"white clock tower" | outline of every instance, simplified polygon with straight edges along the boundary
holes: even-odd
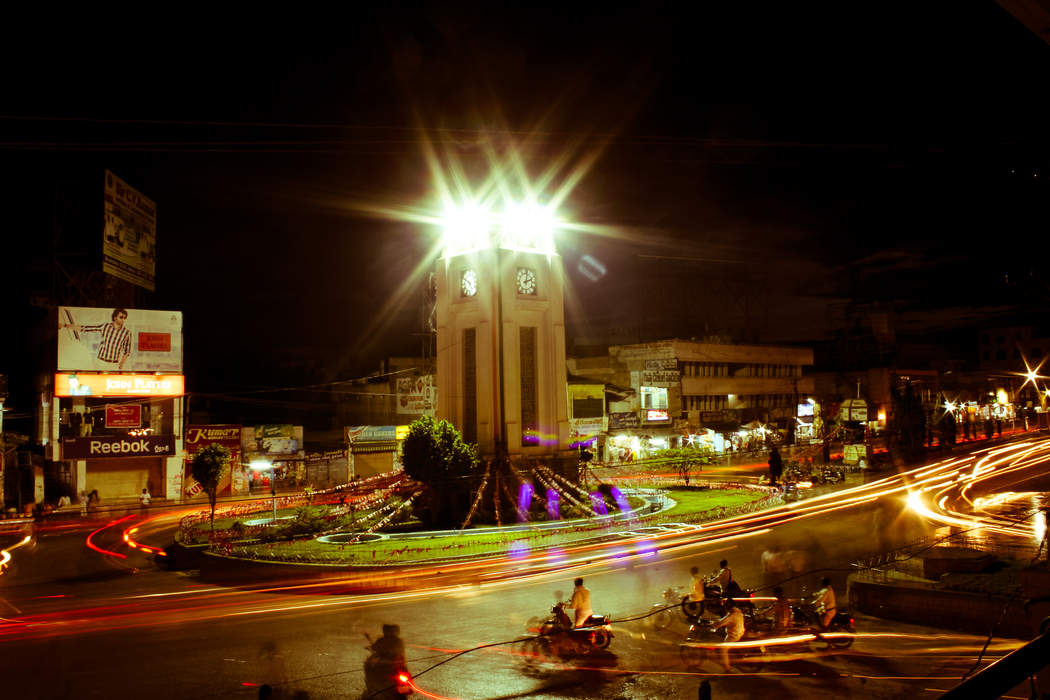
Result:
[[[548,455],[569,449],[563,298],[564,277],[560,258],[553,245],[554,219],[545,208],[525,205],[496,216],[480,208],[463,208],[446,219],[443,254],[436,264],[437,375],[438,419],[447,419],[461,431],[466,442],[477,442],[481,456],[493,456],[502,448],[510,455]]]

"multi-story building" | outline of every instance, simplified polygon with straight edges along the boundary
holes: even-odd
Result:
[[[799,403],[813,392],[813,380],[803,376],[803,368],[813,365],[812,349],[781,346],[746,345],[676,339],[651,343],[610,346],[607,358],[582,358],[569,361],[570,371],[577,375],[602,380],[619,391],[619,396],[610,395],[603,458],[615,460],[645,457],[652,450],[704,442],[716,450],[739,449],[764,440],[767,433],[776,432],[785,437],[793,434]]]

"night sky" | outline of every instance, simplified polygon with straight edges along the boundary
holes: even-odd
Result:
[[[0,48],[6,72],[0,106],[6,222],[3,303],[7,320],[0,373],[18,375],[26,358],[18,338],[38,313],[26,304],[36,259],[45,261],[56,181],[97,186],[100,218],[103,170],[109,169],[158,203],[158,289],[148,306],[185,311],[187,381],[194,392],[272,386],[307,375],[289,369],[298,362],[323,367],[330,381],[373,371],[383,356],[417,350],[422,279],[413,275],[437,234],[423,225],[370,216],[368,210],[424,211],[437,201],[423,153],[426,143],[458,162],[477,184],[489,174],[486,153],[521,153],[532,178],[559,162],[552,188],[589,164],[561,212],[588,229],[558,239],[570,280],[569,321],[577,327],[631,289],[624,281],[638,255],[704,258],[763,270],[777,303],[763,341],[806,342],[828,337],[824,305],[831,300],[896,302],[913,330],[989,322],[1048,300],[1041,264],[1046,252],[1050,159],[1050,47],[994,3],[869,3],[846,11],[838,5],[685,12],[673,5],[600,10],[402,9],[355,9],[345,17],[192,18],[142,25],[129,20],[27,35]],[[608,273],[594,282],[575,271],[583,254],[601,261]]]

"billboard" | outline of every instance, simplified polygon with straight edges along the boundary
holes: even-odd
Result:
[[[397,377],[397,406],[396,411],[399,415],[422,416],[434,416],[436,404],[436,388],[434,384],[432,375]]]
[[[217,495],[240,495],[245,489],[244,469],[241,463],[241,448],[242,426],[230,424],[215,424],[211,425],[190,425],[186,427],[184,447],[187,455],[184,483],[186,496],[191,498],[201,493],[203,486],[192,477],[192,457],[203,447],[210,444],[219,444],[229,448],[231,457],[229,467],[220,477],[217,491]]]
[[[104,209],[103,271],[151,291],[155,290],[156,241],[156,204],[109,171],[105,171]]]
[[[89,396],[117,397],[126,396],[183,396],[185,387],[183,375],[139,374],[82,374],[74,373],[56,373],[54,386],[56,397]]]
[[[255,426],[245,426],[242,430],[242,444],[245,452],[264,455],[278,455],[303,456],[303,426],[297,426],[289,424],[267,424]]]
[[[155,372],[182,372],[182,312],[174,311],[59,306],[58,311],[58,370],[63,371]]]

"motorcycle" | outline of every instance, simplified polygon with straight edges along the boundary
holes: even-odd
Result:
[[[838,483],[844,480],[845,476],[843,470],[827,466],[822,469],[823,482],[828,483]]]
[[[792,614],[795,624],[811,627],[818,640],[825,642],[827,648],[845,649],[852,645],[855,633],[854,618],[847,612],[837,610],[828,626],[824,628],[821,623],[821,616],[812,603],[800,604],[792,607]]]
[[[698,623],[690,626],[689,631],[680,646],[680,657],[688,669],[698,669],[707,659],[721,664],[720,655],[721,647],[727,643],[721,630],[712,629],[710,625]],[[752,653],[765,651],[755,639],[755,635],[746,631],[744,637],[730,648],[730,658],[733,665],[743,670],[754,671],[758,664],[745,664],[741,661]]]
[[[727,597],[723,593],[721,586],[717,584],[707,584],[705,588],[705,600],[700,602],[683,601],[683,613],[693,622],[697,621],[706,611],[717,617],[721,617],[728,613],[729,608],[726,604]],[[730,594],[735,605],[740,608],[745,615],[753,614],[754,606],[751,600],[754,596],[754,592],[749,589],[741,589],[735,581],[730,583]],[[695,615],[690,614],[695,610],[700,611]]]
[[[538,655],[552,650],[559,655],[586,655],[609,646],[614,636],[609,618],[603,615],[590,615],[582,626],[576,628],[564,609],[567,603],[559,602],[554,605],[551,611],[552,615],[535,630],[539,633],[527,643],[528,650]]]
[[[690,595],[684,595],[681,591],[681,587],[671,586],[664,591],[662,602],[653,605],[652,622],[653,627],[658,630],[663,630],[669,627],[674,620],[673,608],[678,607],[688,623],[695,623],[703,614],[704,601],[692,601]],[[712,591],[720,595],[720,589],[716,587]]]

